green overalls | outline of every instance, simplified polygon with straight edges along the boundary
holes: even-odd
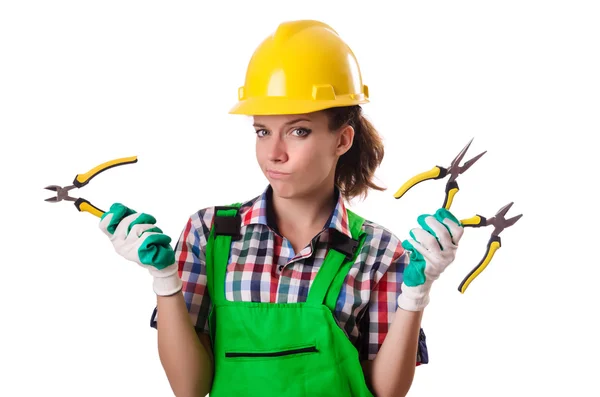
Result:
[[[206,250],[207,284],[213,305],[209,318],[209,324],[215,363],[214,379],[210,397],[260,396],[295,397],[340,396],[373,397],[366,384],[357,351],[335,320],[333,314],[339,293],[349,270],[364,241],[365,233],[361,231],[364,219],[347,209],[352,240],[336,230],[332,230],[332,247],[329,251],[311,286],[306,302],[290,303],[231,302],[225,299],[225,276],[229,258],[232,238],[238,238],[241,221],[238,211],[240,203],[227,207],[216,207],[214,220]]]

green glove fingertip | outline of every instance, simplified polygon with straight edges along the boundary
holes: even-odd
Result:
[[[164,234],[157,234],[153,235],[148,235],[138,250],[138,255],[142,264],[150,265],[160,270],[174,263],[175,261],[175,254],[170,244],[171,238]]]
[[[114,216],[117,212],[121,211],[121,208],[125,206],[119,203],[113,203],[110,208],[109,211],[107,211],[102,214],[100,219],[102,220],[109,214],[113,214]]]
[[[409,240],[404,240],[402,243],[402,247],[406,250],[410,252],[410,260],[422,260],[423,258],[421,254],[417,251]]]
[[[426,218],[427,218],[433,215],[430,214],[421,214],[417,219],[418,222],[422,229],[426,230],[427,232],[431,234],[435,237],[437,238],[437,234],[436,236],[434,229],[433,231],[430,226],[426,223]]]
[[[445,219],[449,219],[458,225],[458,226],[463,227],[461,223],[451,212],[444,208],[441,208],[437,210],[435,214],[435,218],[447,229],[451,237],[454,237],[448,225],[446,225],[444,221]]]
[[[102,217],[106,217],[109,212],[113,214],[107,227],[107,231],[113,235],[118,225],[122,220],[124,218],[132,214],[136,213],[135,210],[129,208],[120,203],[115,203],[111,205],[111,206],[109,211],[104,213]]]
[[[436,211],[435,217],[443,224],[445,219],[449,219],[455,223],[460,226],[462,226],[461,222],[448,210],[444,208],[441,208]]]
[[[133,226],[139,224],[155,224],[156,220],[153,216],[146,213],[142,213],[132,222],[131,222],[128,228],[127,233],[128,235]]]
[[[163,232],[159,227],[155,226],[156,227],[153,227],[149,229],[144,231],[143,233],[150,232],[163,233]]]

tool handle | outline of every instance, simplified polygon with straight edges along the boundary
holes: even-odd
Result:
[[[76,187],[80,188],[84,186],[94,177],[100,173],[110,168],[121,165],[129,164],[137,162],[137,156],[132,156],[130,157],[121,158],[109,161],[97,166],[89,171],[83,174],[78,174],[74,179],[73,183]]]
[[[104,211],[98,208],[93,205],[87,200],[82,198],[79,198],[73,203],[80,212],[85,211],[83,212],[88,212],[100,218],[104,213]]]
[[[449,210],[452,204],[454,197],[459,190],[459,189],[458,185],[456,181],[451,181],[453,182],[449,182],[446,186],[444,204],[443,202],[443,207],[447,210]]]
[[[488,242],[487,247],[486,254],[476,267],[466,276],[460,284],[458,288],[459,292],[464,293],[470,284],[488,265],[492,259],[495,253],[501,246],[501,241],[500,236],[495,236],[493,235]]]
[[[474,216],[460,221],[463,227],[473,227],[475,228],[485,226],[487,225],[487,219],[484,217],[480,215],[476,215]]]
[[[394,195],[395,198],[398,199],[404,195],[408,190],[417,184],[426,180],[433,179],[439,179],[445,177],[447,174],[447,169],[439,166],[435,166],[430,170],[419,174],[415,176],[406,182]]]

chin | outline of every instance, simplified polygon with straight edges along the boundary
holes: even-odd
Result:
[[[303,197],[304,198],[311,195],[312,190],[309,188],[285,182],[275,180],[270,182],[273,190],[274,195],[278,196],[278,197],[287,199],[298,198]]]
[[[292,184],[275,180],[270,182],[271,186],[273,190],[274,195],[283,198],[292,198],[298,194],[298,189]]]

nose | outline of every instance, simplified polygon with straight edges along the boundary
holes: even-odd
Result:
[[[269,145],[268,150],[268,157],[269,161],[276,162],[284,162],[288,160],[286,144],[283,139],[278,137],[273,137],[273,139],[270,139],[268,145]]]

